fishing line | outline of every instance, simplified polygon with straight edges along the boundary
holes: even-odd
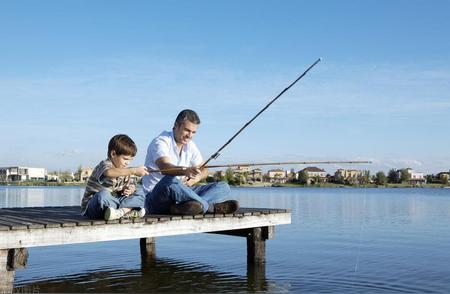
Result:
[[[215,159],[219,156],[221,151],[228,145],[247,127],[262,113],[273,103],[279,98],[293,86],[301,79],[317,64],[323,59],[319,58],[301,74],[298,78],[282,91],[274,98],[264,107],[250,120],[240,129],[221,147],[205,161],[201,167],[202,168],[206,166],[211,160]]]

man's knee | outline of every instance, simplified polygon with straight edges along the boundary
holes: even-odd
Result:
[[[181,181],[175,176],[169,176],[167,175],[163,177],[158,184],[164,185],[165,186],[169,186],[173,184],[179,184]]]
[[[219,189],[224,192],[230,192],[230,187],[227,182],[222,181],[220,182],[216,182],[215,185],[216,188]]]

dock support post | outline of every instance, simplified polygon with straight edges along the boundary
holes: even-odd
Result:
[[[251,229],[247,237],[247,278],[249,287],[257,291],[264,291],[267,287],[265,262],[266,260],[266,239],[274,239],[274,229],[273,225],[268,227],[260,227]]]
[[[0,252],[0,293],[12,293],[13,291],[13,287],[14,281],[15,271],[10,269],[8,265],[8,251],[10,250],[5,249],[1,249]]]
[[[260,227],[251,229],[247,237],[247,259],[248,263],[259,264],[264,264],[266,255],[265,251],[265,241],[268,239],[273,239],[274,235],[274,229],[273,225],[268,227]]]
[[[12,293],[13,291],[15,273],[15,269],[22,268],[26,267],[28,256],[28,252],[26,248],[19,248],[15,249],[0,249],[0,293]]]
[[[156,256],[156,238],[152,237],[147,237],[149,238],[142,238],[140,239],[140,243],[141,261],[144,263],[154,261],[154,260]]]

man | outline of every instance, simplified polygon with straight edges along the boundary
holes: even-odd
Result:
[[[154,214],[170,214],[193,215],[201,213],[234,213],[239,207],[239,203],[234,200],[225,201],[230,191],[228,184],[224,182],[213,183],[200,186],[193,186],[208,176],[207,168],[200,168],[204,161],[198,148],[192,140],[200,123],[198,115],[192,110],[187,109],[180,112],[175,121],[172,132],[164,131],[150,143],[146,154],[145,166],[152,170],[161,169],[163,173],[151,172],[142,179],[143,187],[146,197],[145,207],[148,212]]]

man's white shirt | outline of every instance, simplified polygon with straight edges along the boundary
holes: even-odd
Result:
[[[145,163],[145,166],[152,169],[159,169],[155,162],[162,157],[168,157],[173,165],[178,166],[190,167],[193,166],[199,166],[203,161],[201,154],[195,143],[192,140],[182,146],[181,155],[178,149],[173,135],[173,131],[164,131],[152,141],[148,147]],[[153,172],[142,178],[142,183],[145,194],[147,194],[151,192],[156,184],[165,176],[158,172]]]

